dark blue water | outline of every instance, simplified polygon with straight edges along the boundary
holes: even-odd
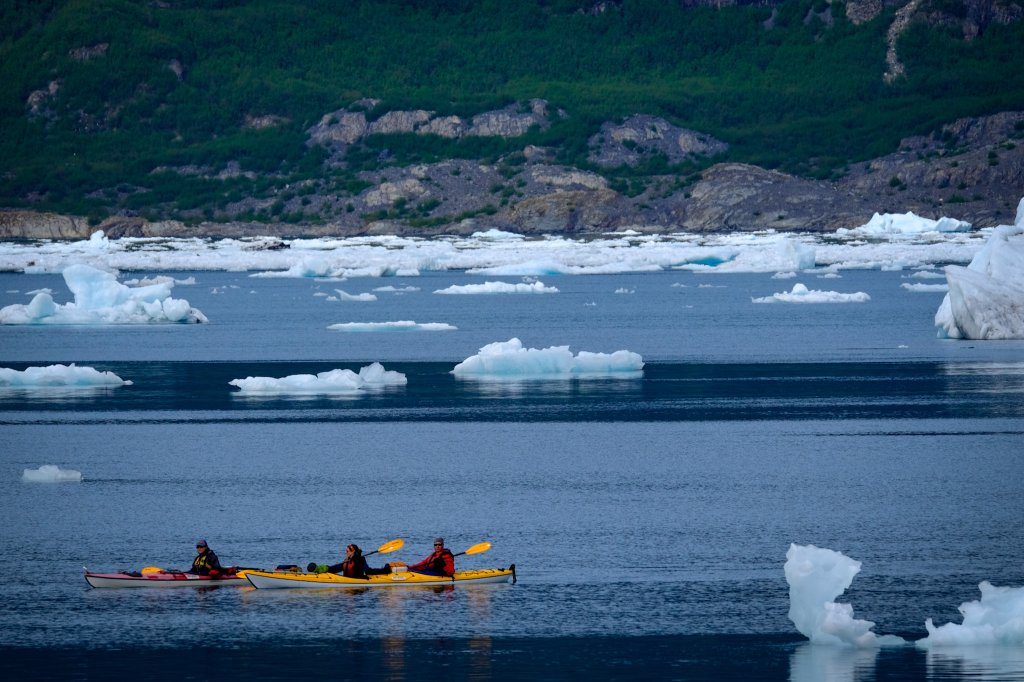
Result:
[[[321,675],[350,679],[1024,679],[1020,652],[839,651],[807,645],[789,621],[783,565],[790,542],[835,548],[864,563],[844,598],[880,632],[921,639],[925,620],[960,622],[959,604],[979,598],[978,582],[1024,586],[1021,478],[1024,470],[1024,345],[938,341],[930,322],[941,296],[900,290],[901,274],[864,271],[809,287],[871,293],[871,303],[822,306],[755,305],[748,299],[792,287],[761,275],[698,277],[688,273],[636,276],[551,278],[561,293],[547,296],[436,296],[433,289],[481,280],[457,275],[334,283],[251,279],[236,273],[196,273],[199,284],[174,291],[212,318],[209,326],[145,328],[0,328],[0,367],[76,362],[115,372],[134,385],[82,393],[0,391],[0,572],[0,671],[63,678],[104,678],[142,669],[165,678]],[[226,563],[256,566],[336,560],[347,541],[371,548],[397,536],[408,543],[393,559],[418,561],[439,533],[457,550],[488,539],[491,551],[458,560],[464,568],[518,565],[518,584],[410,591],[91,590],[80,570],[189,566],[194,539],[204,535]],[[535,347],[569,343],[574,350],[641,352],[648,364],[639,378],[554,381],[491,382],[456,379],[449,370],[482,345],[514,336]],[[408,386],[341,398],[244,398],[227,384],[231,379],[359,367],[371,360],[407,374]],[[334,322],[400,320],[455,323],[458,332],[345,334],[325,330]],[[0,304],[25,301],[24,291],[50,285],[62,301],[60,278],[0,275]],[[420,286],[421,292],[381,295],[375,303],[326,303],[316,290],[359,293],[383,284]],[[26,484],[20,470],[46,464],[83,471],[81,484]]]

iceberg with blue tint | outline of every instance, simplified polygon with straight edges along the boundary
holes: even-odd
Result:
[[[859,647],[893,646],[905,644],[904,639],[894,636],[880,636],[873,632],[874,622],[854,618],[852,605],[835,602],[850,586],[861,567],[861,563],[839,552],[810,545],[803,546],[791,544],[786,556],[784,571],[789,587],[790,606],[789,617],[799,631],[813,643]]]
[[[460,362],[451,372],[457,376],[468,377],[534,378],[551,378],[615,376],[640,373],[645,363],[639,354],[624,350],[616,351],[610,354],[581,351],[574,356],[567,346],[555,346],[542,349],[524,348],[519,338],[513,338],[508,341],[491,343],[481,348],[479,353]]]
[[[506,294],[538,294],[557,293],[560,291],[555,287],[549,287],[538,281],[527,283],[513,283],[490,281],[482,284],[454,285],[434,291],[435,294],[454,295]]]
[[[949,291],[936,313],[934,321],[940,337],[959,339],[992,340],[1024,339],[1024,198],[1019,202],[1015,226],[998,226],[967,267],[949,265],[945,269]]]
[[[22,371],[5,368],[0,368],[0,388],[21,388],[25,389],[48,388],[92,388],[131,385],[131,381],[124,380],[112,372],[107,371],[101,372],[92,367],[78,366],[73,363],[69,365],[58,364],[46,366],[29,367]]]
[[[26,482],[37,483],[49,483],[82,482],[82,475],[80,471],[62,469],[58,466],[54,465],[43,465],[36,469],[23,469],[22,480]]]
[[[773,303],[777,302],[807,304],[836,303],[855,303],[866,302],[870,300],[870,296],[866,292],[844,293],[832,291],[810,290],[804,285],[796,282],[790,292],[779,292],[767,297],[751,298],[753,303]]]
[[[1024,646],[1024,588],[998,587],[984,580],[979,585],[981,600],[963,603],[958,609],[963,616],[961,624],[949,623],[936,627],[930,617],[925,624],[929,636],[915,643],[922,648],[953,646],[1003,645]]]
[[[402,320],[403,321],[379,322],[358,322],[340,323],[329,325],[326,329],[345,332],[391,332],[414,331],[449,331],[458,330],[455,326],[444,323],[418,323],[414,321]]]
[[[75,300],[65,304],[56,304],[49,292],[38,293],[27,305],[15,304],[0,309],[0,324],[19,325],[109,325],[171,323],[200,323],[208,321],[203,313],[191,307],[187,300],[170,297],[173,282],[164,281],[146,286],[130,287],[118,282],[115,275],[83,264],[69,266],[63,270],[63,277]]]
[[[404,374],[394,371],[388,371],[378,362],[361,368],[358,374],[347,369],[336,369],[316,374],[304,374],[292,375],[280,378],[264,377],[251,377],[231,380],[229,384],[238,388],[244,394],[312,395],[354,394],[370,389],[405,385],[408,381]]]

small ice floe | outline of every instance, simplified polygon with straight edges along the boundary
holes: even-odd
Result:
[[[1019,202],[1015,226],[999,226],[994,230],[985,246],[976,254],[967,267],[947,266],[945,270],[949,291],[936,313],[934,322],[940,337],[959,339],[990,340],[1024,339],[1024,198]]]
[[[787,271],[783,272],[777,272],[772,275],[771,279],[781,280],[782,279],[791,279],[796,277],[797,273],[793,271]]]
[[[943,283],[939,284],[934,284],[918,283],[901,283],[901,288],[913,292],[921,292],[925,293],[940,292],[948,292],[949,289],[948,284]]]
[[[90,388],[131,385],[131,381],[122,379],[114,373],[107,371],[101,372],[89,366],[78,366],[73,363],[69,365],[56,364],[54,365],[29,367],[21,371],[0,367],[0,388],[38,389],[53,388]]]
[[[905,645],[904,639],[892,635],[880,636],[873,632],[874,622],[853,618],[853,606],[834,602],[850,587],[862,564],[836,551],[809,545],[803,546],[791,544],[786,556],[784,571],[789,587],[790,607],[788,616],[799,632],[816,644],[829,644],[862,647]]]
[[[453,285],[444,289],[434,290],[434,294],[455,295],[501,294],[538,294],[556,293],[560,291],[555,287],[549,287],[538,281],[530,283],[512,283],[493,281],[489,281],[481,284],[459,285]]]
[[[162,282],[146,286],[130,287],[118,282],[115,275],[81,263],[63,269],[63,277],[75,300],[66,304],[56,304],[50,293],[40,292],[27,305],[15,304],[0,309],[0,324],[21,325],[108,325],[174,323],[202,323],[208,321],[204,314],[191,306],[187,300],[171,298],[170,293],[174,282]]]
[[[838,303],[865,302],[870,300],[870,296],[865,292],[843,293],[831,291],[811,290],[801,283],[796,283],[790,292],[780,292],[767,297],[751,298],[753,303],[773,303],[777,302],[809,304],[826,303]]]
[[[922,648],[994,645],[1024,646],[1024,588],[998,587],[984,580],[979,585],[982,599],[963,603],[958,609],[964,618],[960,624],[950,623],[936,627],[930,617],[925,624],[928,636],[916,642],[917,646]]]
[[[375,287],[372,291],[386,293],[410,293],[420,291],[420,288],[414,286],[396,287],[388,285],[390,286]]]
[[[36,469],[24,469],[22,475],[22,480],[26,482],[37,483],[49,483],[82,482],[82,475],[80,471],[62,469],[58,466],[54,465],[43,465]]]
[[[620,287],[615,290],[614,294],[636,294],[636,288],[630,288]]]
[[[451,373],[464,377],[547,378],[618,376],[642,372],[644,362],[639,354],[624,350],[616,351],[610,354],[581,351],[574,356],[567,346],[554,346],[543,349],[525,348],[517,337],[508,341],[491,343],[481,348],[479,353],[466,359],[455,366]]]
[[[262,377],[250,377],[229,381],[230,385],[238,387],[243,394],[312,395],[353,394],[369,389],[406,385],[407,379],[404,374],[394,371],[388,371],[379,363],[374,363],[360,369],[358,374],[347,369],[336,369],[316,374],[304,374],[292,375],[280,378]]]
[[[329,325],[326,329],[347,332],[381,332],[422,331],[450,331],[457,330],[456,326],[444,323],[418,323],[414,321],[403,320],[401,321],[379,322],[356,322],[340,323]]]
[[[357,294],[351,294],[339,289],[334,290],[338,293],[337,297],[328,297],[326,301],[337,301],[362,302],[372,302],[377,300],[377,296],[368,292]]]
[[[189,285],[196,285],[196,280],[194,276],[182,279],[176,279],[169,276],[160,275],[151,277],[139,278],[124,281],[123,283],[128,286],[148,286],[156,284]]]

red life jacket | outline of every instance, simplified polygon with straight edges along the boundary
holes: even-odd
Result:
[[[448,548],[443,548],[434,552],[422,561],[409,567],[409,570],[425,570],[437,573],[446,576],[453,576],[455,571],[454,562],[454,556]]]

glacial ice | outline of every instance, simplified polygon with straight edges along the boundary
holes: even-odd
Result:
[[[1024,339],[1024,197],[1018,205],[1015,226],[1000,226],[993,231],[986,244],[975,255],[967,267],[951,265],[945,268],[949,291],[936,313],[934,322],[940,337],[959,339],[990,340]]]
[[[854,618],[852,605],[834,602],[850,587],[862,564],[836,551],[809,545],[803,546],[791,544],[786,556],[784,571],[789,587],[790,604],[789,617],[799,631],[813,643],[866,647],[900,645],[906,643],[901,638],[893,636],[879,636],[872,631],[874,622]]]
[[[790,604],[789,617],[799,631],[813,643],[862,647],[892,646],[906,644],[904,639],[891,635],[878,636],[872,630],[874,623],[853,618],[853,606],[835,602],[851,585],[861,566],[860,562],[830,549],[790,544],[784,571],[789,587]],[[1024,588],[997,587],[984,580],[979,586],[982,599],[964,603],[958,608],[964,618],[961,624],[949,623],[936,627],[931,618],[926,619],[927,636],[915,642],[916,646],[933,651],[937,650],[962,651],[966,648],[1001,647],[1024,647]]]
[[[115,275],[84,264],[68,266],[63,271],[64,280],[74,296],[74,302],[56,304],[49,292],[38,292],[30,303],[10,305],[0,309],[0,324],[21,325],[48,324],[62,325],[141,324],[166,323],[200,323],[208,321],[204,314],[191,307],[187,300],[170,297],[173,282],[163,281],[145,286],[130,287],[118,282]]]
[[[807,304],[865,302],[870,301],[870,296],[866,292],[842,293],[833,291],[811,290],[801,283],[795,283],[790,292],[779,292],[767,297],[750,298],[755,303],[773,303],[778,302]]]
[[[43,465],[36,469],[23,469],[22,480],[26,482],[43,483],[82,482],[82,475],[80,471],[67,469],[62,469],[58,466],[54,465]]]
[[[244,394],[307,395],[353,394],[369,389],[406,385],[407,377],[399,372],[386,370],[379,362],[361,368],[358,374],[347,369],[336,369],[316,374],[304,374],[292,375],[280,378],[262,377],[251,377],[231,380],[229,384],[238,387]]]
[[[902,214],[883,214],[875,213],[867,224],[851,229],[838,229],[836,234],[884,235],[904,235],[911,234],[916,235],[933,232],[941,233],[962,232],[970,231],[972,227],[971,223],[947,217],[943,217],[937,220],[928,219],[918,216],[912,212]]]
[[[131,385],[132,381],[124,380],[112,372],[107,371],[101,372],[91,367],[77,365],[73,363],[69,365],[56,364],[54,365],[29,367],[22,371],[5,368],[0,368],[0,388],[16,388],[31,389],[60,387],[61,388],[90,388]]]
[[[491,343],[481,348],[479,353],[458,363],[451,372],[457,376],[470,377],[527,378],[549,378],[617,376],[642,372],[644,364],[639,354],[624,350],[616,351],[610,354],[581,351],[574,356],[567,346],[555,346],[543,349],[525,348],[519,338],[513,338],[508,341]]]
[[[481,284],[455,285],[434,291],[435,294],[456,295],[495,294],[536,294],[557,293],[560,291],[555,287],[549,287],[538,281],[527,283],[511,283],[495,281],[489,281]]]
[[[455,326],[444,323],[418,323],[414,321],[403,320],[401,321],[379,322],[356,322],[340,323],[329,325],[327,329],[345,332],[359,332],[424,331],[449,331],[458,330]]]

